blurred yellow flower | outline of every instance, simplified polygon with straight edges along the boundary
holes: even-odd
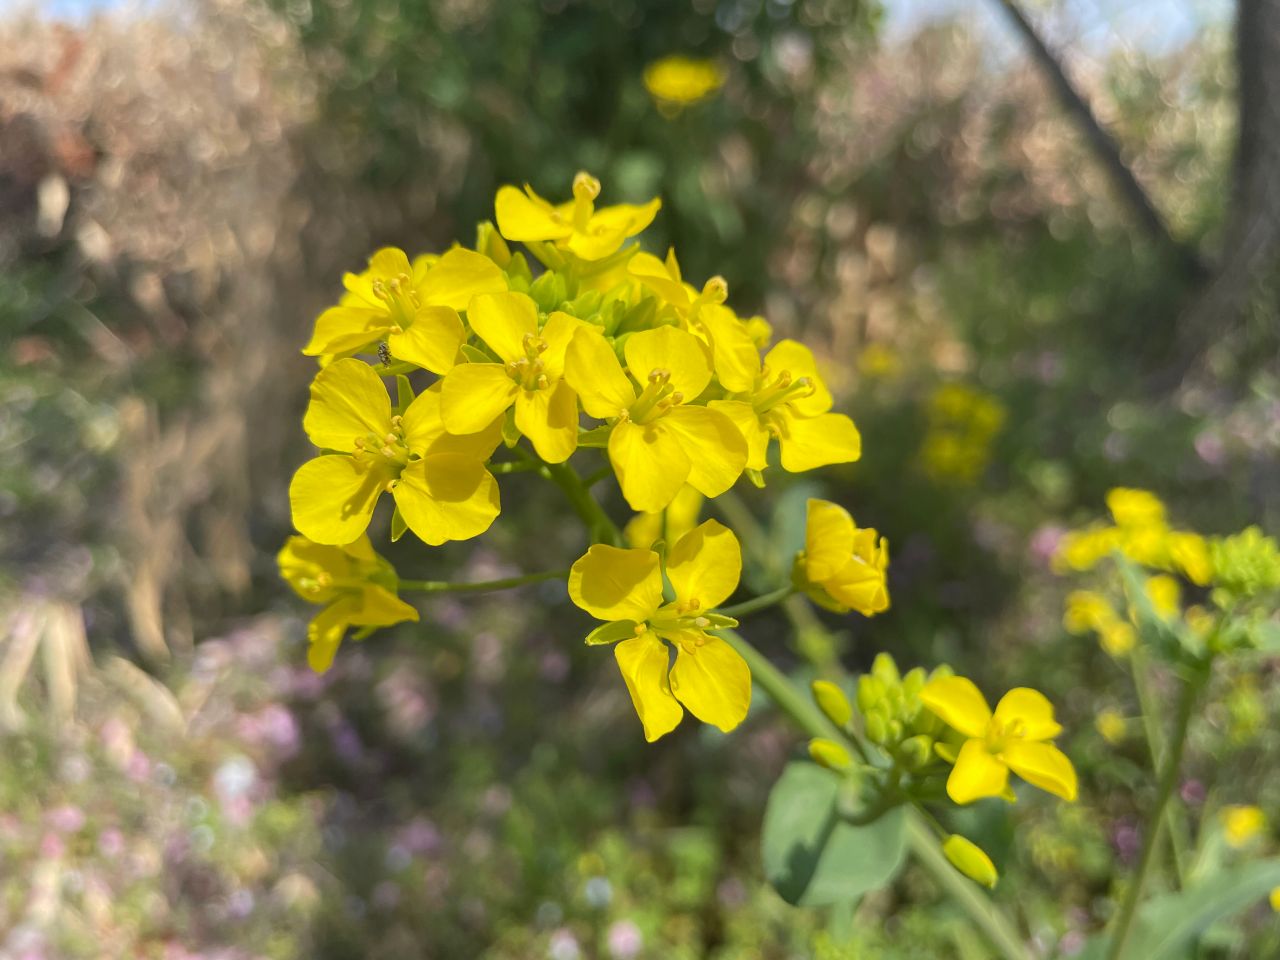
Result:
[[[889,380],[896,378],[902,371],[902,361],[898,354],[887,345],[876,341],[867,345],[858,356],[857,365],[859,372],[866,378]]]
[[[887,610],[890,603],[886,578],[888,555],[887,539],[879,536],[876,529],[859,529],[851,516],[841,505],[819,499],[810,499],[807,505],[805,550],[796,560],[796,579],[809,596],[820,605],[837,613],[853,609],[868,616]]]
[[[948,860],[963,874],[978,883],[989,888],[994,888],[998,880],[998,873],[989,856],[979,847],[961,835],[950,835],[942,844],[943,851]]]
[[[352,543],[342,546],[318,544],[302,536],[291,536],[277,556],[279,572],[294,591],[307,602],[324,606],[308,625],[308,663],[317,672],[327,671],[347,630],[352,627],[363,627],[359,639],[371,629],[419,619],[418,611],[395,595],[398,579],[391,564],[375,552],[367,536],[362,535]]]
[[[1267,829],[1267,819],[1260,807],[1249,805],[1231,805],[1223,808],[1219,815],[1226,840],[1230,846],[1237,849],[1243,847]]]
[[[661,199],[655,198],[642,205],[623,204],[596,209],[594,203],[601,190],[600,181],[585,172],[579,172],[574,179],[572,188],[574,200],[556,206],[538,196],[528,184],[522,190],[510,185],[500,186],[495,199],[495,211],[498,228],[506,241],[549,242],[585,261],[599,261],[617,252],[624,242],[642,231],[652,222],[661,206]]]
[[[629,521],[624,530],[624,536],[630,547],[637,548],[648,548],[661,539],[672,544],[696,526],[705,497],[693,487],[684,485],[672,502],[664,511],[637,514]]]
[[[967,678],[954,676],[931,679],[919,695],[924,705],[944,722],[967,738],[954,759],[954,765],[946,785],[949,796],[957,804],[967,804],[981,798],[1007,795],[1009,770],[1036,786],[1071,802],[1077,797],[1077,776],[1071,761],[1050,741],[1061,732],[1061,726],[1054,720],[1053,707],[1042,694],[1029,688],[1014,688],[1001,699],[993,713],[979,689]]]
[[[1095,720],[1095,728],[1105,741],[1111,744],[1117,744],[1125,738],[1127,727],[1127,722],[1122,714],[1113,708],[1105,708],[1099,712]]]
[[[938,387],[930,397],[927,409],[928,429],[922,441],[919,456],[924,472],[937,482],[968,485],[977,481],[985,470],[990,457],[993,441],[1002,428],[1006,417],[1005,407],[993,396],[966,384],[948,383]]]
[[[575,604],[605,623],[587,635],[588,645],[615,643],[615,657],[650,743],[674,729],[681,721],[685,707],[702,721],[729,733],[745,718],[750,703],[751,677],[747,663],[726,641],[706,631],[736,625],[735,620],[715,614],[713,609],[735,592],[741,572],[741,550],[734,533],[716,521],[709,519],[681,538],[668,553],[665,572],[676,599],[664,604],[660,555],[648,549],[621,549],[597,543],[571,567],[567,591]]]
[[[1269,904],[1274,912],[1280,913],[1280,886],[1276,886],[1270,891],[1269,898]]]
[[[1066,599],[1063,620],[1064,628],[1073,635],[1078,635],[1091,631],[1098,633],[1101,646],[1109,655],[1118,658],[1130,652],[1136,644],[1136,631],[1131,624],[1121,619],[1106,598],[1093,591],[1073,591]]]
[[[686,107],[706,99],[721,88],[725,80],[724,70],[715,62],[707,59],[696,59],[681,55],[670,55],[648,65],[643,72],[644,85],[664,115],[671,116]]]
[[[1156,614],[1166,620],[1170,620],[1178,616],[1181,610],[1181,588],[1177,580],[1167,575],[1157,575],[1146,579],[1144,586],[1145,592]]]

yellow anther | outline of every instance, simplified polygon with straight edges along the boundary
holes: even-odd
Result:
[[[535,382],[538,389],[546,389],[549,385],[549,378],[544,374],[539,374],[537,377]]]
[[[382,447],[381,452],[382,455],[388,458],[394,458],[395,454],[394,448],[388,444]]]
[[[727,281],[719,275],[711,277],[705,284],[702,293],[702,299],[718,304],[724,303],[728,296],[728,288]]]
[[[683,393],[679,391],[674,391],[668,399],[670,404],[674,405],[682,403],[684,399]]]
[[[383,486],[384,491],[390,493],[394,491],[398,484],[398,479],[389,479]]]
[[[398,442],[399,438],[396,434],[392,433],[387,433],[384,437],[386,444],[390,445],[394,444]]]
[[[366,441],[364,437],[356,437],[354,440],[354,447],[358,450],[363,450],[365,446]]]
[[[403,328],[398,324],[392,324],[389,329],[391,334],[396,335],[403,334],[404,332]]]
[[[391,416],[391,424],[393,429],[400,430],[403,421],[403,417],[398,414]]]
[[[670,371],[662,368],[656,368],[651,370],[647,378],[649,383],[656,384],[664,384],[668,382],[671,376]]]
[[[576,199],[594,200],[599,194],[601,190],[600,181],[585,171],[580,171],[575,176],[573,182],[573,194]]]
[[[641,622],[636,624],[635,629],[635,635],[638,637],[646,633],[648,628],[646,623]]]

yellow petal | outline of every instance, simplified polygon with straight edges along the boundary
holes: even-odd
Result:
[[[887,610],[890,603],[884,569],[864,562],[853,556],[841,570],[821,582],[822,588],[841,605],[856,610],[867,617]]]
[[[635,390],[623,370],[611,345],[595,328],[584,326],[574,334],[566,351],[564,377],[577,392],[584,409],[589,415],[598,419],[617,417],[636,400]]]
[[[706,612],[718,606],[731,596],[738,586],[742,568],[741,548],[734,533],[716,520],[707,520],[682,537],[668,554],[666,571],[678,601],[699,600],[698,611]]]
[[[346,544],[360,537],[367,529],[379,496],[394,473],[384,462],[373,465],[361,464],[346,455],[325,455],[313,459],[302,465],[292,479],[289,492],[293,523],[300,533],[317,543],[337,545]]]
[[[537,335],[538,312],[536,303],[527,295],[516,292],[478,295],[471,301],[467,311],[468,321],[474,332],[505,361],[511,362],[526,357],[525,337]]]
[[[403,250],[393,247],[386,247],[378,250],[369,258],[368,273],[373,277],[381,279],[395,279],[402,275],[408,276],[412,275],[412,267],[408,258]]]
[[[1049,740],[1058,735],[1063,728],[1054,720],[1053,706],[1045,696],[1032,688],[1021,687],[1012,689],[1002,697],[996,707],[994,717],[1007,728],[1016,721],[1022,724],[1022,736],[1031,741]]]
[[[568,582],[568,591],[573,603],[597,618],[606,621],[629,620],[637,622],[646,621],[661,605],[663,588],[658,555],[648,549],[623,549],[597,543],[572,565]]]
[[[308,625],[308,662],[312,670],[318,673],[325,673],[330,668],[344,635],[351,623],[351,618],[359,604],[358,594],[345,594],[319,612]]]
[[[713,363],[715,372],[721,384],[730,392],[743,392],[751,390],[761,369],[761,362],[759,352],[746,327],[731,310],[721,305],[707,304],[700,309],[699,318],[709,334],[713,348]]]
[[[402,622],[417,622],[419,618],[418,610],[400,598],[394,593],[378,585],[370,583],[364,586],[360,594],[360,607],[352,619],[353,625],[378,627],[389,626]]]
[[[711,409],[724,414],[730,419],[742,434],[747,444],[748,454],[745,468],[760,471],[767,467],[767,453],[770,436],[766,429],[761,425],[759,417],[750,403],[727,400],[713,400],[706,405]]]
[[[807,503],[806,522],[805,563],[807,574],[811,581],[819,582],[834,576],[851,561],[856,526],[850,514],[840,505],[820,499],[809,499]]]
[[[829,411],[833,402],[831,395],[818,371],[817,365],[811,349],[796,341],[784,338],[765,355],[764,362],[769,371],[769,377],[773,378],[785,371],[790,372],[793,381],[806,376],[814,387],[814,392],[809,396],[789,401],[790,405],[802,416],[813,417]]]
[[[539,335],[546,345],[546,349],[540,356],[546,374],[552,381],[564,375],[565,355],[569,344],[578,330],[588,325],[582,321],[564,312],[555,311],[550,314]]]
[[[390,316],[386,308],[342,305],[328,308],[317,318],[312,337],[302,351],[305,356],[318,356],[356,351],[373,344],[387,335],[391,324]]]
[[[470,539],[485,532],[500,512],[500,499],[497,482],[478,459],[455,453],[429,453],[423,459],[412,462],[405,468],[393,492],[397,506],[408,527],[427,544],[434,546],[450,541]]]
[[[710,380],[711,370],[702,344],[696,337],[674,326],[666,326],[634,334],[625,341],[624,353],[630,371],[643,388],[651,372],[658,370],[670,373],[670,385],[683,395],[685,402],[692,402],[705,388]]]
[[[535,195],[531,196],[515,187],[507,185],[499,188],[495,200],[495,212],[498,228],[504,238],[514,241],[531,241],[565,239],[573,233],[572,226],[562,220],[548,203]]]
[[[681,405],[671,409],[661,420],[677,437],[690,461],[691,467],[686,482],[707,497],[716,497],[732,487],[742,473],[747,463],[747,442],[731,420],[721,412],[706,407]]]
[[[640,636],[619,642],[614,649],[616,660],[644,729],[647,742],[652,742],[674,729],[683,717],[683,710],[672,694],[668,678],[668,647],[651,633]]]
[[[455,367],[442,381],[440,413],[445,429],[454,434],[471,434],[485,429],[511,406],[522,391],[517,383],[510,378],[502,365],[490,363],[464,363]]]
[[[658,421],[643,425],[628,421],[616,424],[609,438],[608,453],[624,497],[633,510],[641,512],[657,512],[670,504],[690,475],[691,462],[676,434],[665,425],[666,417]]]
[[[1075,801],[1077,797],[1077,775],[1071,762],[1062,751],[1050,743],[1021,740],[1010,740],[1005,745],[1000,756],[1016,774],[1033,785],[1069,801]]]
[[[466,310],[473,296],[498,293],[507,289],[506,275],[497,264],[484,255],[456,246],[444,254],[427,272],[423,281],[422,296],[424,306],[446,306],[458,311]]]
[[[780,463],[788,472],[801,472],[832,464],[854,462],[861,457],[861,440],[859,432],[851,419],[841,414],[825,414],[809,418],[794,417],[783,413],[776,420],[780,428]]]
[[[946,786],[948,794],[956,804],[967,804],[979,799],[1001,795],[1005,789],[1008,777],[1008,767],[988,751],[983,741],[976,739],[970,739],[964,743],[948,778]]]
[[[390,429],[391,401],[383,382],[369,364],[351,357],[332,362],[316,376],[310,387],[310,399],[303,423],[304,429],[314,445],[323,449],[350,451],[355,450],[354,439],[372,433],[381,438]]]
[[[574,231],[568,241],[568,248],[577,256],[584,260],[593,261],[600,260],[616,252],[625,240],[643,231],[653,220],[661,205],[661,201],[656,198],[643,205],[617,205],[601,209],[592,216],[585,231]]]
[[[728,733],[745,720],[751,701],[751,674],[748,666],[741,656],[723,639],[702,634],[686,634],[672,639],[678,650],[670,675],[671,689],[675,696],[695,717]]]
[[[576,393],[568,383],[562,380],[553,387],[532,391],[518,390],[515,402],[515,424],[522,434],[528,437],[540,457],[548,463],[561,463],[568,459],[577,448],[579,421]]]
[[[455,435],[447,432],[443,423],[442,410],[443,381],[439,381],[418,395],[405,411],[402,423],[406,443],[410,451],[421,456],[434,453],[460,454],[479,460],[487,460],[501,440],[501,419],[494,419],[478,432]],[[468,365],[460,365],[459,370]]]
[[[316,543],[303,536],[290,536],[277,556],[277,564],[280,575],[301,598],[313,604],[326,604],[338,596],[339,590],[329,582],[334,571],[344,571],[351,564],[341,547]],[[357,543],[368,543],[367,537],[362,537]]]
[[[947,724],[967,737],[976,738],[983,737],[992,714],[986,700],[973,682],[963,677],[952,676],[933,679],[921,690],[920,699],[925,706]]]
[[[668,265],[652,254],[642,251],[634,254],[628,262],[628,272],[665,301],[681,309],[687,309],[690,301],[689,295],[679,276],[678,267],[674,274],[670,271]]]
[[[454,365],[458,350],[466,338],[464,326],[456,310],[443,306],[420,307],[408,329],[400,333],[391,332],[387,336],[387,345],[393,356],[438,374],[447,373]]]

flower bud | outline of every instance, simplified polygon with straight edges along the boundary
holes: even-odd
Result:
[[[820,708],[830,721],[838,727],[845,727],[852,720],[852,707],[844,693],[838,686],[830,682],[818,680],[812,683],[812,693]]]
[[[891,655],[885,652],[881,652],[876,656],[872,666],[871,673],[882,680],[887,688],[895,688],[901,684],[901,678],[896,663]]]
[[[888,740],[888,724],[884,716],[878,712],[866,713],[865,722],[866,735],[873,743],[882,744]]]
[[[902,756],[908,768],[913,771],[921,769],[931,761],[933,756],[933,738],[926,735],[915,735],[904,740],[901,746]]]
[[[834,771],[840,772],[849,769],[853,764],[853,759],[845,748],[837,742],[823,738],[818,738],[810,741],[808,747],[811,758],[820,765]]]
[[[992,861],[980,847],[960,835],[951,835],[943,842],[942,847],[944,853],[953,866],[966,876],[978,883],[989,888],[994,888],[998,879],[998,873]]]
[[[879,707],[885,695],[885,686],[879,678],[869,674],[863,674],[858,678],[857,699],[859,710],[864,714],[869,714]]]

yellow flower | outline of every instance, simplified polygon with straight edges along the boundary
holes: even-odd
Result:
[[[972,682],[959,676],[933,679],[921,690],[920,699],[929,710],[967,738],[956,757],[947,784],[947,792],[957,804],[967,804],[981,798],[1006,795],[1010,770],[1037,787],[1073,802],[1077,795],[1077,776],[1069,758],[1050,742],[1062,729],[1054,719],[1052,706],[1042,694],[1029,688],[1015,688],[1004,695],[993,714],[982,694]]]
[[[1136,643],[1136,632],[1131,624],[1121,619],[1106,598],[1092,591],[1074,591],[1067,596],[1063,619],[1064,628],[1070,633],[1077,635],[1092,631],[1097,632],[1101,644],[1109,655],[1119,658],[1128,653]]]
[[[1123,715],[1118,711],[1112,708],[1104,708],[1095,719],[1095,728],[1105,741],[1113,745],[1123,741],[1127,731],[1127,723]]]
[[[998,880],[998,873],[989,856],[979,847],[961,835],[950,835],[942,844],[943,851],[949,861],[963,874],[978,883],[989,888],[994,888]]]
[[[1174,531],[1168,535],[1168,547],[1173,566],[1184,574],[1191,582],[1201,586],[1207,586],[1214,576],[1214,567],[1209,546],[1205,538],[1198,534],[1189,532]]]
[[[550,463],[562,463],[576,450],[578,441],[577,393],[563,379],[565,349],[582,322],[562,312],[551,313],[542,329],[538,330],[538,309],[534,301],[523,293],[509,292],[476,296],[470,303],[467,320],[476,334],[501,358],[501,363],[474,362],[457,365],[442,381],[441,412],[446,429],[453,434],[470,434],[484,429],[514,404],[516,426],[532,443],[541,458]]]
[[[690,58],[682,55],[670,55],[648,65],[643,74],[644,85],[661,111],[669,116],[686,107],[706,99],[721,88],[725,80],[724,70],[712,60]]]
[[[1269,904],[1273,912],[1280,913],[1280,886],[1272,888],[1269,894]]]
[[[343,278],[347,291],[339,305],[326,310],[317,320],[312,338],[303,351],[308,357],[360,352],[385,339],[392,356],[437,373],[450,369],[466,334],[459,313],[474,294],[507,290],[506,276],[495,263],[481,254],[458,247],[437,258],[420,258],[411,265],[403,250],[385,247],[371,256],[368,269],[359,275],[347,273]]]
[[[1145,490],[1130,488],[1114,488],[1106,494],[1106,503],[1117,525],[1121,527],[1161,527],[1165,526],[1166,514],[1164,504],[1152,493]]]
[[[747,390],[730,393],[728,399],[713,401],[708,406],[731,418],[746,439],[748,448],[747,469],[763,470],[767,464],[766,455],[770,438],[775,437],[779,440],[781,466],[789,472],[801,472],[827,465],[857,461],[861,455],[861,437],[852,420],[848,416],[828,412],[834,402],[817,370],[815,359],[808,348],[794,340],[782,340],[766,354]]]
[[[1177,616],[1181,609],[1181,588],[1177,580],[1167,575],[1157,575],[1146,579],[1144,586],[1145,592],[1156,614],[1165,620],[1169,620]]]
[[[440,417],[440,390],[437,384],[417,397],[401,415],[394,415],[387,391],[374,369],[358,359],[341,359],[324,368],[313,382],[304,427],[313,444],[325,451],[299,468],[289,486],[294,526],[316,543],[339,545],[356,541],[366,530],[381,493],[390,492],[407,527],[430,545],[474,537],[485,531],[500,512],[498,486],[484,464],[500,440],[500,423],[472,435],[456,436],[446,433]]]
[[[1125,656],[1133,650],[1137,641],[1136,631],[1130,623],[1117,621],[1104,627],[1100,633],[1100,643],[1106,653],[1117,659]]]
[[[573,201],[555,206],[538,195],[527,184],[523,192],[511,185],[502,186],[497,193],[494,205],[498,227],[503,237],[510,241],[533,242],[548,241],[586,261],[599,261],[615,253],[627,239],[643,231],[653,220],[661,206],[661,200],[657,197],[642,205],[616,205],[595,210],[594,202],[601,189],[600,181],[584,172],[578,172],[573,181]]]
[[[643,548],[651,546],[660,539],[672,544],[696,526],[705,497],[693,487],[686,485],[681,489],[672,502],[664,511],[636,514],[624,529],[624,536],[630,547]]]
[[[747,457],[746,444],[734,423],[718,411],[691,403],[709,384],[711,373],[702,345],[691,334],[671,326],[636,333],[626,338],[624,350],[629,372],[644,388],[637,387],[624,371],[612,347],[597,330],[584,326],[574,335],[566,355],[565,379],[576,389],[586,412],[597,419],[614,421],[608,442],[608,454],[625,498],[633,510],[652,513],[668,507],[686,482],[709,498],[727,491],[743,472]]]
[[[1090,570],[1120,546],[1120,531],[1113,527],[1093,527],[1085,530],[1073,531],[1065,535],[1054,557],[1054,566],[1061,572],[1064,568],[1080,572]]]
[[[1238,849],[1243,847],[1267,829],[1267,819],[1260,807],[1249,805],[1232,805],[1224,808],[1219,814],[1226,840],[1231,847]]]
[[[617,643],[614,654],[650,743],[677,727],[685,707],[699,719],[729,733],[745,718],[750,703],[751,679],[748,665],[726,641],[707,632],[709,628],[733,626],[735,622],[712,611],[736,590],[741,570],[741,550],[734,533],[710,519],[681,538],[667,554],[666,573],[676,600],[663,603],[663,579],[658,553],[644,549],[621,549],[597,543],[571,567],[568,588],[573,603],[606,623],[586,637],[589,644]]]
[[[902,362],[898,354],[887,345],[879,342],[874,342],[867,345],[858,356],[857,363],[859,372],[865,377],[874,379],[893,380],[902,373]]]
[[[367,536],[343,546],[317,544],[302,536],[291,536],[278,555],[278,565],[281,575],[304,601],[324,606],[308,626],[308,662],[317,673],[327,671],[347,630],[352,626],[365,628],[356,637],[361,640],[372,628],[419,620],[419,611],[396,596],[397,578],[391,564],[374,551]]]
[[[806,590],[817,603],[836,612],[847,612],[850,608],[868,616],[887,610],[890,603],[886,580],[888,557],[887,538],[879,537],[875,529],[860,529],[846,510],[837,504],[819,499],[810,499],[807,505],[805,550],[797,564]]]

